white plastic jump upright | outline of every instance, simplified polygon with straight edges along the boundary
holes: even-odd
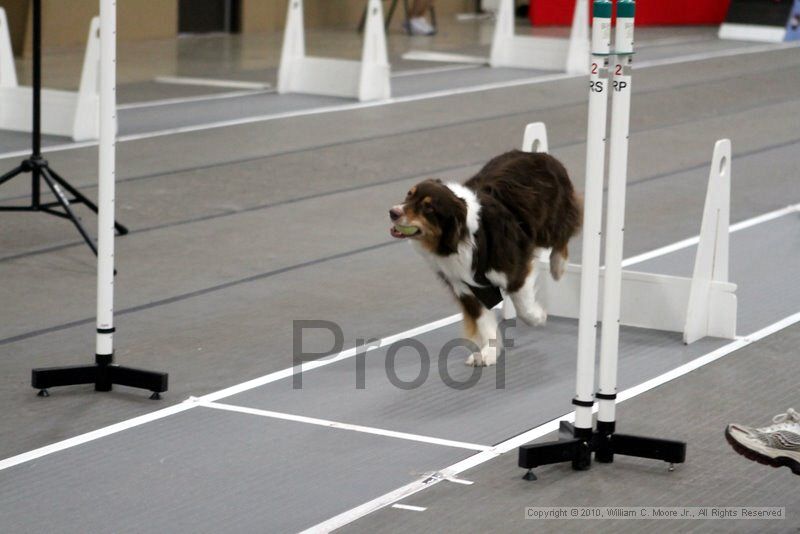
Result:
[[[704,236],[699,240],[694,275],[690,278],[623,271],[623,243],[635,5],[635,0],[617,0],[617,20],[615,47],[611,49],[612,1],[594,0],[589,95],[589,109],[581,266],[570,265],[559,283],[553,285],[546,275],[541,299],[552,314],[578,318],[578,342],[574,425],[562,422],[558,441],[520,446],[518,465],[529,470],[524,479],[536,480],[532,469],[543,465],[571,461],[574,470],[588,470],[594,453],[597,462],[612,463],[616,455],[662,460],[673,466],[686,461],[686,444],[680,441],[616,433],[616,418],[619,333],[620,323],[664,330],[683,330],[687,343],[710,333],[730,338],[735,336],[736,318],[735,285],[727,283],[729,182],[730,143],[722,140],[716,144],[702,227]],[[605,238],[605,270],[600,269],[600,247],[602,239],[603,184],[605,161],[607,93],[613,91],[610,140],[608,207]],[[602,331],[598,391],[594,393],[598,320],[602,321]],[[599,402],[596,429],[592,419],[595,402]],[[536,269],[549,270],[544,261],[537,261]],[[609,61],[612,57],[612,82],[609,87]]]
[[[692,278],[628,270],[621,270],[619,313],[619,325],[683,333],[683,341],[688,344],[707,336],[734,339],[736,335],[736,320],[737,312],[736,285],[728,281],[731,142],[727,138],[716,142],[714,147],[694,271]],[[569,264],[561,280],[557,282],[550,277],[548,255],[544,254],[536,260],[537,280],[537,299],[552,316],[578,318],[582,267],[576,264]],[[546,126],[540,122],[527,125],[523,150],[531,152],[547,152]],[[599,273],[600,293],[598,311],[604,310],[605,267]],[[512,318],[516,316],[511,299],[505,299],[503,306],[504,318]]]
[[[363,101],[387,99],[391,97],[391,82],[381,0],[368,0],[361,61],[357,61],[318,57],[306,55],[303,10],[303,0],[289,0],[282,52],[278,75],[278,92],[282,94],[289,93],[300,93],[353,98]]]
[[[715,144],[711,166],[697,253],[692,280],[689,292],[689,303],[686,316],[683,340],[688,344],[706,336],[731,338],[735,335],[736,317],[736,298],[732,293],[723,289],[731,286],[728,281],[731,165],[731,141],[723,138]]]
[[[50,89],[42,89],[41,95],[42,133],[52,135],[67,136],[77,141],[95,139],[99,137],[99,97],[98,93],[99,43],[99,18],[94,16],[90,25],[79,88],[78,92]],[[30,132],[32,127],[32,91],[30,87],[18,85],[6,15],[4,10],[0,7],[0,129]]]
[[[590,49],[588,17],[588,0],[576,0],[570,35],[569,39],[546,37],[523,36],[515,34],[515,7],[514,0],[501,0],[497,17],[489,62],[492,67],[507,67],[552,70],[564,71],[571,74],[588,74]]]
[[[515,7],[514,0],[499,0],[499,4],[489,57],[415,50],[403,54],[403,59],[412,60],[475,64],[488,64],[493,67],[505,67],[529,69],[553,70],[576,74],[587,74],[589,70],[590,46],[588,14],[588,0],[575,0],[575,9],[569,38],[540,37],[516,35],[515,28]]]

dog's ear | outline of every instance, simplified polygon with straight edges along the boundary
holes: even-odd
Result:
[[[463,237],[465,229],[466,215],[467,209],[466,202],[459,198],[448,209],[444,210],[439,213],[439,224],[442,231],[439,241],[438,252],[443,255],[449,255],[458,252],[458,246]]]

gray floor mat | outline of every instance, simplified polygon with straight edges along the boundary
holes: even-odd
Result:
[[[2,471],[0,478],[0,514],[4,532],[115,533],[154,531],[213,533],[292,532],[307,527],[412,480],[426,472],[470,455],[471,451],[414,442],[202,408],[195,409]]]

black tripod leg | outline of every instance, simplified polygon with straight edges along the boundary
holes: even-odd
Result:
[[[52,191],[58,201],[83,237],[87,244],[96,256],[97,252],[96,246],[78,218],[74,213],[71,208],[68,201],[54,180],[48,168],[41,168],[41,175]]]
[[[388,31],[391,24],[392,19],[398,4],[398,0],[392,0],[392,2],[387,13],[384,25],[386,31]],[[407,21],[407,15],[406,18]]]
[[[89,207],[93,212],[98,213],[98,209],[97,205],[75,188],[55,171],[48,167],[47,169],[53,179],[63,187],[79,201]],[[119,235],[126,235],[129,231],[125,226],[115,221],[115,227]]]
[[[366,7],[365,7],[360,20],[357,30],[358,34],[364,31],[366,20],[368,10],[368,6]]]
[[[0,185],[7,181],[11,179],[25,171],[25,169],[21,166],[19,166],[0,177]]]

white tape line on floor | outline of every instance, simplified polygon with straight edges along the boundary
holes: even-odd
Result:
[[[245,414],[309,424],[331,428],[346,430],[430,444],[479,451],[487,451],[493,447],[433,437],[347,423],[290,414],[221,403],[199,401],[198,405],[203,407]]]
[[[425,511],[427,508],[423,507],[410,505],[400,504],[393,504],[392,506],[393,508],[407,510],[421,512]]]

